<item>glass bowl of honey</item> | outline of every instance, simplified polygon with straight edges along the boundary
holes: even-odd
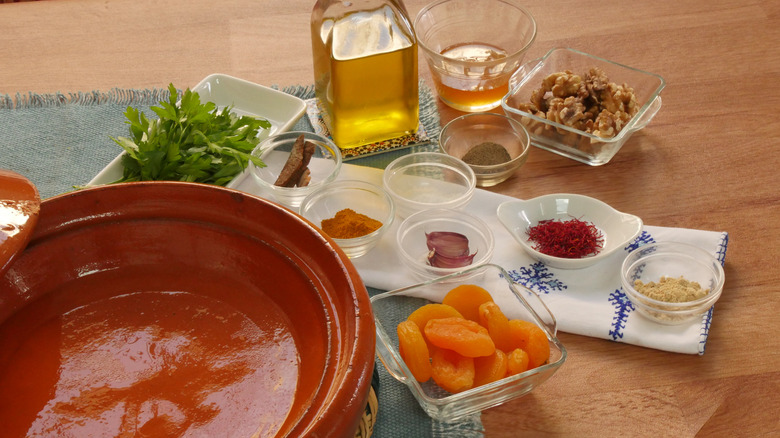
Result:
[[[437,0],[421,9],[414,22],[414,29],[433,78],[437,92],[442,101],[451,107],[464,112],[488,111],[499,106],[502,98],[509,90],[509,79],[520,65],[526,53],[536,39],[537,27],[534,17],[516,0],[488,0],[477,2],[470,0]]]

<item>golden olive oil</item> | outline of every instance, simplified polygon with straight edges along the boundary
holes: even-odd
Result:
[[[347,149],[412,133],[417,130],[419,109],[417,63],[417,43],[402,4],[392,1],[354,2],[355,7],[364,7],[368,4],[379,5],[374,9],[352,11],[345,9],[345,2],[326,1],[318,2],[312,14],[312,40],[316,95],[324,111],[324,117],[334,141],[340,148]]]

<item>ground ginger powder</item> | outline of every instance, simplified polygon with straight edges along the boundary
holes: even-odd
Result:
[[[650,282],[646,284],[639,280],[634,281],[634,288],[643,295],[655,300],[673,303],[679,303],[693,301],[706,296],[710,291],[710,289],[703,289],[699,283],[688,280],[681,276],[677,278],[662,276],[658,282]]]

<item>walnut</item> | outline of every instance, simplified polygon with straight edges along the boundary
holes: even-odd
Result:
[[[529,113],[534,114],[538,112],[538,107],[531,103],[521,103],[517,105],[517,109]]]
[[[579,89],[582,82],[582,78],[570,71],[567,70],[563,72],[554,73],[545,78],[542,85],[542,89],[552,92],[552,96],[563,98],[575,95]]]
[[[580,97],[567,97],[562,104],[558,114],[560,122],[561,123],[579,130],[585,130],[588,122],[590,118],[588,113],[586,113],[586,108]]]
[[[541,111],[546,111],[546,103],[544,99],[547,91],[542,88],[533,91],[531,96],[529,106],[535,110],[536,112]]]
[[[593,127],[595,123],[595,117],[591,118],[590,117],[584,121],[582,130],[586,132],[591,132],[593,131]]]
[[[569,97],[564,100],[563,108],[559,114],[561,122],[568,126],[577,126],[585,116],[584,111],[585,111],[585,107],[579,98]]]
[[[585,81],[584,83],[590,94],[596,94],[601,91],[605,90],[609,84],[609,79],[603,71],[597,67],[592,67],[589,71],[585,76]]]
[[[639,111],[639,107],[637,99],[633,89],[625,84],[617,87],[616,98],[622,101],[624,105],[624,111],[629,114],[629,117],[633,116]]]
[[[622,110],[617,113],[609,112],[611,111],[604,109],[598,116],[595,122],[595,128],[593,132],[594,135],[604,138],[610,138],[615,136],[622,128],[625,123],[624,118],[626,117],[619,114],[625,114]]]

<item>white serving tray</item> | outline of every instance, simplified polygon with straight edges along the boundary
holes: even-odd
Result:
[[[267,119],[271,124],[271,128],[263,133],[263,137],[274,135],[289,130],[305,113],[307,104],[301,99],[277,90],[224,74],[211,74],[190,90],[198,93],[202,101],[209,101],[215,103],[220,109],[233,104],[233,112],[237,115],[249,115]],[[89,182],[87,186],[108,184],[118,180],[122,177],[123,173],[121,158],[125,152],[121,152]],[[232,187],[241,182],[245,177],[245,172],[238,175],[227,187]]]

